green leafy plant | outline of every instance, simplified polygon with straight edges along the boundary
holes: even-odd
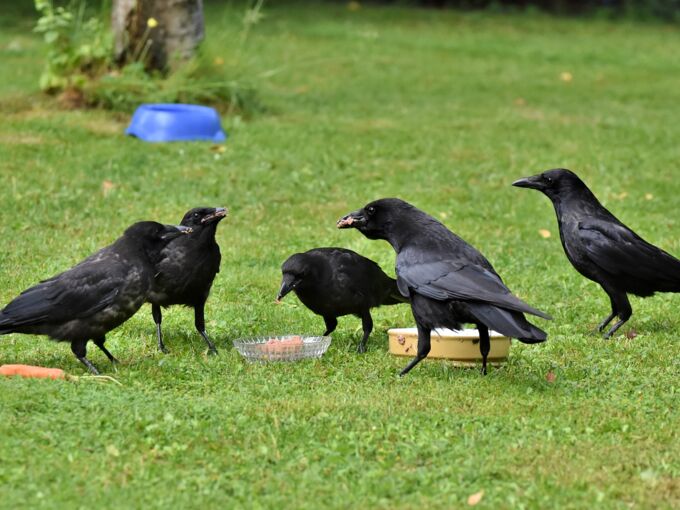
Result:
[[[53,0],[35,0],[35,8],[41,15],[33,31],[43,34],[44,41],[49,46],[46,65],[40,79],[40,86],[43,91],[56,92],[71,88],[80,88],[90,79],[99,75],[107,69],[110,64],[112,51],[112,39],[110,33],[106,31],[101,20],[96,17],[87,17],[85,0],[74,0],[66,6],[55,6]]]
[[[48,47],[47,61],[40,79],[40,88],[49,93],[74,92],[77,100],[74,104],[92,106],[121,111],[130,111],[142,102],[184,102],[208,104],[230,113],[248,114],[261,110],[254,88],[241,77],[243,70],[223,65],[225,59],[202,47],[193,58],[173,66],[173,72],[166,75],[150,72],[144,69],[145,42],[135,52],[134,61],[119,69],[113,61],[113,36],[99,17],[88,15],[86,0],[72,0],[67,6],[56,6],[53,0],[35,0],[35,6],[41,16],[33,30],[42,34]],[[238,44],[231,44],[242,58],[245,43],[251,28],[262,18],[261,12],[263,0],[259,0],[245,11]]]

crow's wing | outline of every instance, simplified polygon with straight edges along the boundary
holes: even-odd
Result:
[[[591,262],[610,274],[645,280],[652,282],[680,283],[680,261],[659,248],[645,241],[632,231],[623,225],[603,220],[591,219],[578,223],[579,235],[587,255]]]
[[[388,276],[376,262],[353,251],[341,248],[322,248],[326,253],[332,255],[329,259],[333,272],[333,278],[340,288],[344,288],[359,300],[371,307],[383,305],[388,305],[408,302],[408,299],[401,296],[394,279]]]
[[[333,274],[332,276],[334,285],[353,296],[357,299],[363,301],[371,294],[372,283],[369,272],[371,268],[371,264],[377,266],[374,262],[352,251],[338,249],[333,251],[333,256],[330,262]]]
[[[102,263],[81,264],[67,271],[25,290],[2,310],[0,326],[30,326],[47,322],[57,323],[89,316],[103,309],[114,301],[124,280],[124,276],[113,267],[108,267]]]
[[[488,270],[476,265],[462,265],[454,261],[440,260],[441,261],[411,264],[396,264],[397,280],[400,291],[405,296],[409,296],[409,289],[413,289],[417,293],[429,298],[442,301],[451,299],[465,301],[478,301],[494,305],[503,308],[528,313],[545,318],[550,319],[548,315],[530,306],[512,294],[497,275]]]

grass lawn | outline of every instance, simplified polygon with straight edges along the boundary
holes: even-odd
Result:
[[[208,358],[189,309],[170,309],[163,318],[168,356],[158,353],[149,305],[108,336],[108,348],[123,362],[116,373],[93,345],[89,359],[123,385],[0,379],[0,508],[240,508],[465,508],[469,495],[484,490],[479,508],[677,508],[680,503],[679,294],[632,300],[634,316],[615,339],[604,341],[592,330],[610,309],[605,292],[576,273],[562,254],[552,205],[538,193],[509,186],[514,179],[560,165],[577,171],[609,209],[648,240],[680,256],[680,122],[680,34],[675,26],[366,7],[351,12],[344,4],[283,7],[271,4],[238,58],[233,55],[243,7],[208,7],[206,46],[254,82],[268,110],[249,119],[224,118],[230,137],[220,153],[201,143],[149,145],[122,135],[128,117],[99,111],[64,111],[41,97],[36,89],[45,49],[24,14],[0,22],[0,306],[34,283],[65,269],[116,238],[129,223],[147,218],[176,223],[187,209],[199,205],[229,206],[231,215],[217,229],[224,260],[207,307],[208,329],[222,354]],[[407,361],[388,355],[386,329],[413,325],[408,305],[376,309],[368,354],[356,355],[361,321],[351,317],[341,319],[328,353],[319,361],[261,366],[246,364],[230,344],[233,338],[270,333],[322,333],[323,323],[292,296],[275,306],[282,261],[292,253],[319,246],[345,246],[367,255],[393,275],[394,254],[388,243],[369,241],[357,232],[336,230],[337,217],[383,196],[399,196],[438,217],[487,256],[515,293],[554,316],[553,322],[534,320],[550,334],[545,345],[513,344],[510,362],[486,376],[439,361],[426,361],[402,380],[395,375]],[[11,335],[0,338],[0,362],[57,366],[79,376],[84,371],[66,344],[55,344],[42,337]]]

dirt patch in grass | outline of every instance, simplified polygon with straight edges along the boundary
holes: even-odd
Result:
[[[22,134],[4,133],[0,133],[0,144],[11,145],[40,145],[45,143],[43,137],[32,134]]]
[[[86,118],[79,119],[78,125],[97,135],[118,135],[122,134],[128,122],[116,119],[101,116],[95,119],[84,119]]]

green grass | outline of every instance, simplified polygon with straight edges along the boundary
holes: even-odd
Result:
[[[117,374],[93,346],[90,359],[124,385],[0,379],[0,508],[119,507],[294,508],[459,508],[476,491],[485,490],[479,508],[675,508],[680,504],[679,369],[680,295],[633,298],[634,316],[622,331],[639,335],[603,341],[592,330],[608,311],[608,300],[599,287],[579,276],[564,259],[549,201],[537,193],[509,187],[514,179],[560,165],[578,171],[606,206],[648,240],[680,255],[679,176],[680,33],[670,26],[368,7],[352,13],[342,5],[321,5],[268,7],[240,56],[227,44],[240,29],[241,7],[208,7],[207,49],[253,78],[269,111],[249,120],[223,119],[230,136],[222,154],[201,143],[150,145],[121,135],[128,117],[99,111],[62,111],[37,94],[43,43],[29,31],[33,20],[20,16],[0,30],[0,239],[0,303],[5,304],[27,286],[65,269],[118,236],[128,224],[143,219],[177,222],[188,208],[202,204],[229,206],[231,213],[217,231],[224,258],[208,304],[208,328],[222,354],[208,359],[188,309],[172,309],[164,314],[168,356],[157,353],[149,306],[108,336],[108,347],[122,362]],[[317,246],[345,246],[372,258],[393,275],[394,254],[388,244],[333,227],[338,216],[382,196],[399,196],[435,215],[486,254],[515,293],[554,316],[553,322],[536,321],[550,333],[547,344],[530,346],[514,343],[509,364],[484,376],[437,361],[424,362],[403,381],[395,376],[406,360],[387,355],[387,328],[413,324],[407,305],[378,309],[367,355],[356,355],[360,321],[344,317],[323,360],[289,365],[248,365],[230,345],[233,338],[267,333],[320,332],[324,324],[290,295],[280,307],[274,304],[282,261],[291,253]],[[67,346],[36,337],[12,335],[0,338],[0,362],[57,366],[79,376],[84,371]],[[550,229],[553,237],[542,239],[538,229]],[[115,186],[105,195],[103,181]]]

